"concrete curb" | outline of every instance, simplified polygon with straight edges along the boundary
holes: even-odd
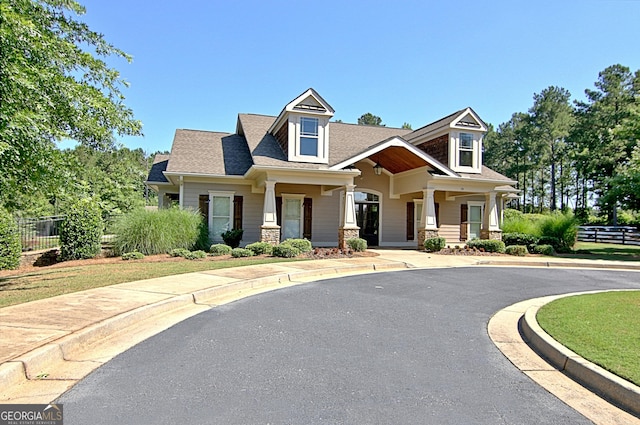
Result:
[[[640,265],[634,264],[615,264],[607,263],[603,264],[595,263],[577,263],[553,261],[531,261],[529,262],[513,260],[505,260],[501,261],[491,260],[478,260],[477,265],[501,266],[518,267],[550,267],[574,268],[597,269],[610,269],[623,270],[640,271]]]
[[[560,344],[542,329],[536,320],[536,316],[541,306],[532,306],[525,312],[520,321],[521,328],[525,341],[556,368],[579,383],[615,405],[631,413],[636,416],[640,417],[640,388],[632,383],[617,376],[579,356],[574,352]],[[567,294],[557,298],[586,294],[609,291],[591,292]]]
[[[284,273],[258,278],[248,279],[198,290],[188,294],[178,295],[156,302],[148,304],[95,323],[77,331],[63,336],[8,361],[0,365],[0,380],[5,388],[17,386],[28,381],[40,380],[42,372],[58,367],[75,354],[79,353],[116,332],[122,331],[143,320],[196,305],[215,305],[216,300],[257,289],[278,289],[278,285],[285,285],[315,278],[321,279],[341,274],[360,273],[372,273],[384,271],[400,270],[411,268],[408,263],[395,262],[382,265],[376,264],[349,265],[288,273]]]

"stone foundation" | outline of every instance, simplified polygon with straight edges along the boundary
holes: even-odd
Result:
[[[439,235],[438,230],[436,229],[418,229],[418,237],[417,246],[419,250],[423,250],[424,248],[424,244],[425,240],[429,238],[438,237]]]
[[[280,241],[280,226],[273,227],[263,226],[261,228],[261,237],[260,241],[269,243],[273,245],[278,245]]]
[[[491,230],[493,231],[485,230],[481,230],[481,239],[496,240],[501,240],[502,231],[500,230]]]
[[[359,228],[339,228],[338,239],[338,248],[343,249],[347,248],[346,241],[353,238],[359,238]]]

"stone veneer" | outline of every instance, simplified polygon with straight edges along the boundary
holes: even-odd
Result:
[[[424,250],[424,243],[426,239],[431,238],[438,237],[439,235],[438,230],[436,229],[418,229],[418,249],[422,250],[423,248]]]
[[[481,230],[481,239],[496,240],[502,240],[501,235],[502,235],[502,231],[501,230],[493,231],[485,230]]]
[[[280,226],[273,227],[267,226],[261,226],[261,237],[260,241],[269,243],[273,245],[278,245],[280,241]]]
[[[338,241],[338,246],[341,250],[347,248],[346,241],[353,238],[359,238],[359,228],[339,228]]]

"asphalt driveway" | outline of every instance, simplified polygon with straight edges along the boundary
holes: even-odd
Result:
[[[185,321],[123,353],[87,377],[58,400],[64,404],[65,424],[500,424],[586,424],[591,422],[544,390],[515,368],[490,341],[486,329],[488,320],[498,309],[528,298],[585,290],[640,288],[639,273],[612,271],[472,267],[466,268],[417,270],[357,276],[317,282],[274,291],[215,308]]]

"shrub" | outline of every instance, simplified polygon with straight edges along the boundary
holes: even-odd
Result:
[[[232,249],[230,246],[223,244],[215,244],[210,246],[209,252],[214,256],[228,255],[231,254]]]
[[[528,252],[528,250],[526,246],[522,245],[508,245],[510,246],[506,246],[505,251],[506,254],[516,256],[526,256]]]
[[[549,245],[553,247],[555,251],[562,250],[560,241],[558,238],[550,236],[543,236],[538,240],[538,244],[541,245]]]
[[[122,259],[127,261],[128,260],[139,260],[144,258],[145,257],[142,253],[135,251],[131,252],[130,252],[122,254]]]
[[[189,255],[190,251],[184,248],[175,248],[170,251],[169,254],[172,257],[181,257],[186,258],[187,255]]]
[[[2,208],[0,208],[0,270],[9,269],[14,269],[18,267],[20,263],[21,253],[22,249],[19,231],[17,224],[12,215]]]
[[[538,245],[534,246],[533,252],[537,254],[541,254],[547,256],[552,256],[556,253],[552,245],[542,244],[544,245]]]
[[[306,239],[288,239],[284,241],[283,241],[281,245],[288,245],[296,248],[302,253],[310,252],[312,249],[312,245],[310,241]]]
[[[207,251],[211,244],[211,238],[210,238],[208,226],[205,219],[202,219],[199,226],[199,232],[198,237],[192,249]]]
[[[250,257],[255,255],[253,251],[251,249],[241,248],[233,248],[231,252],[232,257],[236,258],[243,257]]]
[[[201,236],[203,219],[198,211],[176,208],[153,211],[142,209],[135,210],[121,217],[114,225],[116,236],[114,243],[114,254],[119,255],[125,252],[137,251],[147,255],[169,253],[173,248],[193,249]]]
[[[193,251],[188,251],[184,257],[185,258],[189,260],[203,259],[206,258],[207,254],[205,251],[201,250],[197,250]]]
[[[291,258],[300,255],[301,251],[293,245],[283,244],[278,245],[273,247],[272,255],[276,257]]]
[[[424,242],[424,247],[426,252],[437,252],[445,248],[446,243],[446,239],[442,237],[433,237],[431,238],[427,238]]]
[[[356,252],[362,252],[366,251],[367,247],[367,242],[365,239],[359,238],[351,238],[346,241],[347,246],[352,250]]]
[[[533,248],[538,242],[538,238],[534,235],[522,233],[503,233],[502,240],[506,246],[515,245],[522,245],[526,246],[529,252],[533,252]]]
[[[273,247],[270,243],[266,242],[256,242],[246,246],[245,248],[250,250],[256,255],[266,254],[269,255],[272,253]]]
[[[232,248],[237,248],[239,245],[243,235],[243,229],[232,229],[234,230],[229,230],[225,232],[221,233],[222,238],[226,245],[228,245]]]
[[[473,248],[482,249],[486,252],[490,252],[505,253],[505,244],[500,240],[487,240],[473,239],[467,243],[468,248]]]
[[[60,256],[63,261],[69,260],[93,258],[100,253],[101,247],[101,241],[103,233],[103,226],[101,210],[96,202],[89,198],[83,198],[69,204],[65,212],[65,217],[62,222],[60,228]]]
[[[553,213],[541,221],[540,226],[541,235],[545,237],[556,237],[559,241],[559,245],[555,247],[558,252],[569,252],[576,242],[577,232],[577,221],[572,214]]]

